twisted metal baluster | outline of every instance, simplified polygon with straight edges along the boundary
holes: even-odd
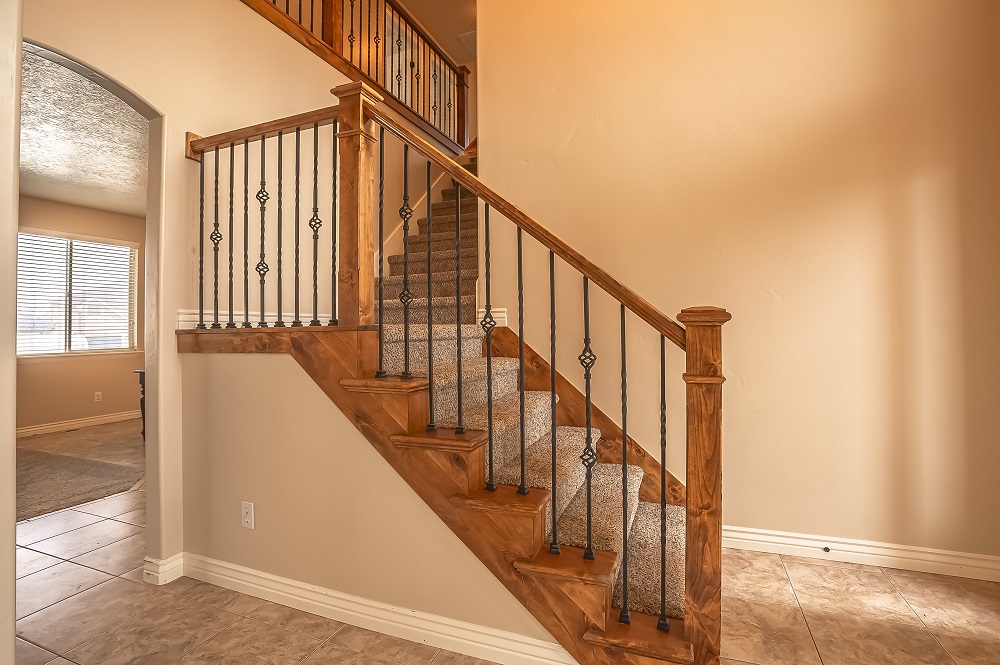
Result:
[[[560,547],[558,542],[557,521],[557,476],[556,472],[557,452],[557,380],[556,357],[556,302],[555,279],[555,257],[554,252],[550,250],[549,255],[550,311],[550,366],[551,398],[551,481],[551,520],[552,536],[549,551],[552,555],[560,555]]]
[[[462,331],[461,308],[461,207],[460,199],[461,195],[461,185],[455,183],[456,195],[456,213],[455,220],[456,224],[455,239],[456,300],[457,362],[457,421],[456,434],[465,434],[463,414],[462,359]]]
[[[350,0],[350,30],[348,38],[349,46],[349,62],[354,63],[353,58],[355,38],[354,29],[354,22],[355,0]]]
[[[431,264],[432,213],[431,193],[431,163],[428,159],[426,163],[426,188],[427,256],[427,324],[428,386],[429,408],[429,422],[425,431],[432,432],[437,430],[434,412],[433,343],[432,321],[433,301],[433,288]]]
[[[204,163],[206,158],[204,152],[202,152],[199,164],[199,185],[200,183],[199,196],[199,277],[198,300],[199,319],[196,329],[206,329],[204,317],[204,243],[205,235],[204,212],[204,188],[205,172]]]
[[[243,199],[244,209],[243,238],[244,236],[244,254],[243,261],[244,265],[243,278],[244,308],[244,320],[242,324],[242,328],[252,328],[249,318],[249,157],[248,153],[249,147],[249,139],[244,139],[244,195]]]
[[[517,493],[525,496],[528,492],[526,485],[526,463],[525,456],[526,448],[525,399],[524,339],[524,313],[523,278],[522,228],[517,226],[517,273],[518,307],[519,362],[519,407],[520,411],[519,426],[520,460],[520,478]]]
[[[338,280],[338,256],[337,252],[338,232],[338,139],[339,123],[335,120],[332,126],[333,133],[332,144],[332,206],[331,211],[332,227],[331,231],[332,239],[332,254],[331,271],[332,275],[331,290],[331,318],[328,323],[329,327],[338,325],[338,311],[337,302],[339,285]]]
[[[229,178],[229,221],[228,234],[229,244],[228,248],[229,252],[229,262],[228,266],[229,270],[228,278],[229,294],[229,318],[225,328],[237,328],[234,318],[234,181],[235,159],[235,143],[231,142],[229,148],[230,159]]]
[[[214,227],[209,239],[213,242],[214,276],[213,321],[210,327],[213,329],[218,329],[222,327],[219,320],[219,244],[223,238],[219,228],[220,223],[219,216],[219,148],[217,145],[214,150]]]
[[[666,454],[667,432],[666,395],[666,361],[665,338],[661,333],[660,340],[660,434],[661,469],[660,479],[661,483],[660,512],[660,534],[661,564],[660,613],[657,624],[657,630],[668,633],[670,629],[669,619],[666,613]]]
[[[622,574],[623,602],[618,622],[630,625],[628,576],[629,570],[629,558],[628,543],[629,531],[628,514],[629,510],[628,489],[627,452],[628,445],[627,422],[627,362],[626,339],[626,310],[624,304],[620,304],[621,334],[621,402],[622,424],[622,507],[623,531],[622,562],[621,566]]]
[[[283,265],[283,205],[282,201],[283,195],[283,132],[278,130],[277,139],[277,201],[276,205],[277,215],[277,277],[276,281],[277,287],[277,317],[274,327],[285,327],[283,315],[282,269]]]
[[[318,317],[318,271],[319,231],[323,224],[319,216],[318,195],[319,143],[319,124],[315,122],[313,127],[314,141],[313,182],[313,214],[308,223],[310,228],[313,232],[313,248],[312,293],[313,316],[310,322],[309,326],[318,326],[322,325]]]
[[[266,204],[270,197],[266,189],[266,153],[265,149],[266,141],[266,135],[262,135],[260,141],[261,145],[260,162],[260,189],[255,196],[260,205],[260,257],[255,269],[259,276],[260,282],[260,319],[257,327],[268,327],[265,314],[265,277],[269,270],[268,266],[265,260],[265,230]]]
[[[294,317],[291,327],[302,327],[303,323],[300,319],[300,201],[300,168],[301,146],[301,127],[295,127],[295,167],[294,171],[295,185],[293,227],[294,246],[293,251],[293,270],[294,274],[293,289],[293,301]]]
[[[409,196],[408,161],[409,145],[404,143],[403,158],[403,191],[402,204],[399,210],[399,215],[403,223],[404,268],[402,289],[399,298],[403,308],[404,350],[404,365],[401,377],[405,380],[411,380],[413,375],[410,370],[409,310],[413,297],[409,287],[409,221],[412,216],[413,211],[409,204]],[[428,245],[428,253],[430,253],[430,245]],[[431,319],[427,324],[431,326]]]
[[[585,450],[580,457],[586,469],[586,526],[587,534],[584,559],[594,560],[595,556],[592,544],[592,470],[598,459],[593,440],[592,425],[592,410],[591,387],[592,369],[596,362],[597,358],[591,348],[590,331],[589,281],[585,275],[583,281],[584,315],[584,348],[578,359],[584,369],[585,393],[585,425],[586,429]]]
[[[385,132],[384,127],[380,126],[379,143],[380,158],[379,165],[378,242],[378,323],[379,353],[379,365],[375,377],[383,379],[386,375],[384,368],[384,305],[383,294],[384,272],[384,193],[385,147],[384,136]]]
[[[488,467],[487,480],[485,490],[491,492],[497,491],[494,479],[493,410],[492,340],[492,332],[496,326],[496,322],[492,314],[491,295],[491,255],[490,222],[489,216],[490,206],[486,203],[485,208],[484,228],[485,236],[485,312],[481,325],[486,335],[487,387],[487,438]]]
[[[380,17],[384,22],[384,14],[379,11],[379,0],[375,0],[376,11],[375,34],[373,40],[375,48],[375,63],[376,67],[375,76],[376,83],[380,82],[380,78],[379,78],[382,67],[382,63],[379,56],[379,49],[381,40],[380,33]]]

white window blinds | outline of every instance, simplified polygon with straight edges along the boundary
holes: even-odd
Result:
[[[17,354],[22,355],[136,348],[137,250],[132,247],[24,233],[18,233],[17,291]]]

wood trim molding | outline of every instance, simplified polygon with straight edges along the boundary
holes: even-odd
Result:
[[[582,274],[680,348],[685,349],[685,329],[671,318],[662,313],[646,300],[588,259],[538,222],[497,193],[456,162],[413,131],[407,128],[390,117],[380,107],[368,106],[365,112],[388,131],[442,168],[448,175],[534,238]]]
[[[198,161],[203,153],[218,147],[227,147],[231,144],[246,140],[255,141],[262,137],[269,138],[276,136],[280,132],[286,132],[298,129],[310,129],[317,125],[324,126],[331,124],[338,118],[339,106],[332,106],[266,122],[206,137],[201,137],[188,131],[186,137],[185,157]]]

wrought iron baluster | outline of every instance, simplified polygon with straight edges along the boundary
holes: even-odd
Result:
[[[378,313],[379,365],[375,377],[383,379],[386,375],[384,368],[384,302],[383,296],[384,286],[384,216],[385,144],[384,140],[385,130],[380,124],[379,139],[379,190],[378,213]]]
[[[410,369],[409,310],[413,297],[409,287],[409,221],[412,216],[413,211],[409,204],[409,193],[408,165],[409,145],[404,143],[403,150],[403,189],[402,204],[399,210],[399,215],[403,223],[403,238],[404,260],[403,285],[399,298],[403,308],[404,356],[404,362],[402,378],[406,380],[413,379]],[[428,244],[428,253],[431,248]],[[430,319],[427,325],[431,325]]]
[[[394,12],[397,19],[395,27],[395,32],[396,38],[395,42],[396,48],[396,73],[395,77],[396,83],[396,97],[405,103],[405,97],[403,96],[402,57],[402,32],[403,28],[402,23],[402,18]]]
[[[549,554],[556,555],[560,554],[560,547],[558,542],[557,519],[557,465],[557,399],[556,338],[556,301],[555,278],[555,257],[554,252],[550,250],[549,255],[550,311],[550,378],[551,400],[551,474],[551,511],[552,537],[549,550]]]
[[[369,38],[366,42],[366,72],[370,77],[371,73],[371,48],[372,40]],[[372,0],[366,0],[367,8],[367,24],[368,34],[371,38],[371,28]]]
[[[318,326],[322,325],[318,317],[318,265],[319,243],[319,231],[323,224],[319,216],[318,190],[319,148],[319,124],[315,123],[313,127],[314,143],[313,178],[313,214],[308,223],[313,232],[313,258],[312,281],[312,294],[313,316],[310,322],[310,326]]]
[[[303,0],[298,0],[298,23],[303,26]]]
[[[432,112],[433,116],[432,123],[435,127],[438,127],[438,95],[440,83],[438,60],[436,54],[433,63],[433,71],[432,75],[433,89],[433,99]]]
[[[373,40],[375,48],[375,79],[377,83],[383,81],[380,76],[382,68],[382,62],[379,55],[379,51],[381,39],[380,32],[380,23],[384,22],[384,13],[379,10],[380,5],[379,0],[375,0],[376,11],[375,32]]]
[[[354,53],[354,44],[356,40],[355,35],[354,21],[355,5],[355,0],[350,0],[350,29],[348,38],[349,46],[349,62],[354,63],[353,57]]]
[[[448,101],[447,105],[448,111],[448,128],[446,133],[449,137],[454,138],[454,124],[453,110],[454,106],[453,101],[453,94],[456,83],[454,79],[455,75],[453,71],[449,68],[448,75]]]
[[[300,201],[300,167],[301,145],[301,127],[295,127],[295,184],[293,230],[294,237],[293,260],[293,270],[294,274],[293,291],[294,318],[291,327],[302,327],[303,323],[300,319]]]
[[[260,189],[256,195],[260,208],[260,257],[255,269],[259,276],[260,286],[260,318],[257,327],[268,327],[265,312],[265,278],[269,268],[265,260],[265,234],[266,204],[270,197],[266,189],[266,135],[261,135],[260,168]]]
[[[516,232],[517,240],[517,274],[518,308],[519,362],[518,368],[519,386],[519,407],[520,411],[519,426],[520,460],[520,475],[517,493],[525,496],[528,492],[526,485],[526,466],[525,453],[526,449],[525,396],[524,343],[524,312],[522,230],[519,225]]]
[[[249,318],[249,152],[249,139],[245,139],[243,144],[244,162],[244,221],[243,226],[244,248],[243,268],[244,318],[242,325],[243,328],[252,328]]]
[[[597,358],[591,347],[590,330],[589,279],[584,275],[583,282],[584,316],[584,348],[578,359],[584,369],[585,395],[585,425],[586,429],[585,450],[580,457],[586,469],[586,528],[587,534],[584,558],[592,561],[595,557],[592,542],[592,471],[597,462],[598,457],[594,446],[592,428],[592,408],[591,389],[592,369],[596,363]]]
[[[213,253],[214,265],[213,276],[214,286],[213,309],[213,322],[210,327],[215,330],[222,327],[219,321],[219,244],[222,240],[222,236],[219,229],[220,224],[219,213],[219,148],[217,145],[214,150],[214,224],[212,233],[209,237],[213,244]]]
[[[660,508],[660,555],[661,560],[660,613],[657,624],[657,629],[663,632],[669,632],[670,628],[669,619],[666,613],[666,455],[667,433],[666,394],[666,361],[665,338],[661,333],[660,340],[660,437],[661,469],[660,479],[661,485]]]
[[[431,264],[432,212],[431,163],[428,159],[426,163],[426,201],[427,241],[427,276],[427,329],[428,383],[429,409],[429,422],[425,431],[432,432],[437,430],[434,413],[433,340],[432,324],[433,298],[433,288]]]
[[[492,314],[491,293],[491,249],[490,226],[490,206],[486,203],[485,208],[484,224],[485,292],[485,313],[481,325],[486,335],[487,387],[487,453],[488,457],[486,491],[493,492],[497,490],[494,480],[493,409],[492,340],[492,332],[496,326],[496,322]]]
[[[415,54],[411,63],[411,69],[415,68],[413,88],[415,92],[415,104],[414,109],[422,116],[420,105],[421,79],[421,57],[423,52],[421,46],[422,41],[416,33],[414,33],[413,45],[411,45],[411,49]]]
[[[230,163],[229,172],[229,208],[228,247],[229,253],[228,257],[229,261],[228,265],[229,271],[228,276],[229,298],[229,317],[225,328],[237,328],[234,318],[234,193],[235,151],[235,143],[231,142],[229,148]]]
[[[338,309],[337,305],[338,291],[338,256],[337,252],[338,234],[338,139],[339,123],[335,120],[332,126],[332,201],[331,212],[332,226],[331,230],[332,240],[332,251],[331,272],[332,276],[331,287],[331,318],[327,324],[333,326],[338,325]]]
[[[455,182],[456,204],[455,220],[456,224],[455,239],[456,301],[457,383],[457,421],[456,434],[465,434],[463,414],[462,355],[461,283],[461,185]]]
[[[310,0],[310,32],[314,32],[315,6],[315,0]]]
[[[198,299],[199,319],[196,329],[206,329],[204,317],[204,243],[205,235],[204,212],[204,191],[205,171],[204,164],[206,157],[202,152],[199,164],[199,278]]]
[[[277,200],[276,204],[277,220],[277,263],[276,277],[277,293],[276,297],[277,305],[277,318],[274,324],[275,327],[285,327],[283,316],[283,299],[282,278],[283,256],[283,137],[282,131],[278,131],[277,138]]]
[[[623,602],[619,618],[619,622],[623,624],[630,624],[628,576],[629,572],[629,552],[628,548],[629,534],[628,511],[629,513],[627,454],[628,445],[627,422],[627,356],[626,325],[626,310],[624,304],[620,304],[621,344],[621,402],[622,424],[622,508],[623,532],[622,561],[621,566],[622,574]]]

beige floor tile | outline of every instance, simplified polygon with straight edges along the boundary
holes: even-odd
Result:
[[[48,665],[77,665],[70,661],[60,657],[45,664]]]
[[[443,650],[432,660],[432,665],[497,665],[491,661],[486,660],[463,655],[448,651]]]
[[[26,576],[60,563],[61,559],[45,554],[20,547],[16,547],[16,579]]]
[[[371,654],[360,653],[335,644],[331,642],[327,642],[319,647],[310,657],[303,661],[303,665],[392,665],[386,661],[381,660]]]
[[[93,524],[32,544],[32,549],[65,559],[70,559],[119,541],[142,532],[143,528],[111,520],[103,520]]]
[[[325,641],[344,625],[337,621],[281,605],[269,602],[265,603],[249,614],[248,618],[293,632],[299,633],[318,640]]]
[[[16,544],[26,546],[83,527],[102,521],[101,517],[71,510],[63,511],[40,517],[18,524],[16,530]]]
[[[147,526],[146,519],[146,511],[145,508],[136,510],[114,517],[115,521],[120,521],[135,525],[144,527]]]
[[[146,540],[144,531],[137,534],[72,559],[73,562],[103,571],[112,575],[121,575],[143,564],[146,554]]]
[[[183,595],[183,592],[200,583],[199,581],[189,577],[183,576],[164,585],[160,585],[158,588],[166,592],[177,595]]]
[[[753,663],[749,663],[745,661],[739,661],[731,659],[725,658],[721,658],[721,665],[758,665]]]
[[[740,597],[727,597],[724,591],[722,603],[722,653],[725,657],[759,665],[820,665],[820,659],[800,609],[794,601],[784,603],[760,602]]]
[[[375,632],[349,625],[346,625],[331,638],[330,642],[357,652],[367,654],[397,665],[428,665],[440,650],[430,646]]]
[[[115,578],[29,616],[16,623],[17,635],[56,653],[65,653],[136,615],[153,608],[170,597],[150,585],[138,584],[120,579]]]
[[[953,665],[953,661],[923,625],[906,624],[888,620],[861,619],[837,612],[814,611],[806,613],[810,628],[825,665]]]
[[[178,594],[204,604],[242,616],[248,614],[259,607],[265,602],[261,599],[201,581],[192,581],[194,583],[176,587]]]
[[[861,570],[866,570],[870,572],[879,572],[880,568],[876,566],[824,559],[786,555],[780,555],[783,562],[810,565],[823,566],[835,568],[841,568]]]
[[[192,665],[196,664],[211,665],[295,665],[301,662],[323,643],[301,635],[247,619],[241,620],[207,641],[178,661],[176,665]]]
[[[110,518],[145,509],[146,501],[145,491],[135,491],[115,495],[93,502],[74,507],[78,511]]]
[[[144,566],[140,566],[119,576],[123,579],[139,583],[144,583]]]
[[[776,555],[739,550],[725,549],[723,553],[723,584],[724,594],[748,598],[784,603],[795,600],[792,589],[780,557]]]
[[[112,577],[99,571],[68,562],[63,562],[17,580],[15,584],[16,604],[16,619],[20,619],[108,580]]]
[[[995,665],[1000,662],[1000,584],[996,583],[943,576],[912,576],[886,569],[886,574],[899,592],[908,602],[932,634],[952,657],[957,665]]]
[[[58,657],[57,655],[23,640],[16,638],[15,643],[15,665],[45,665],[49,663],[54,659]]]
[[[815,613],[827,613],[877,622],[890,621],[919,626],[920,621],[882,572],[817,566],[786,562],[785,566],[798,600],[810,625]]]
[[[67,653],[66,656],[81,665],[124,665],[134,663],[146,665],[168,665],[237,621],[239,617],[179,596],[169,596],[166,600],[156,607],[121,624]]]

